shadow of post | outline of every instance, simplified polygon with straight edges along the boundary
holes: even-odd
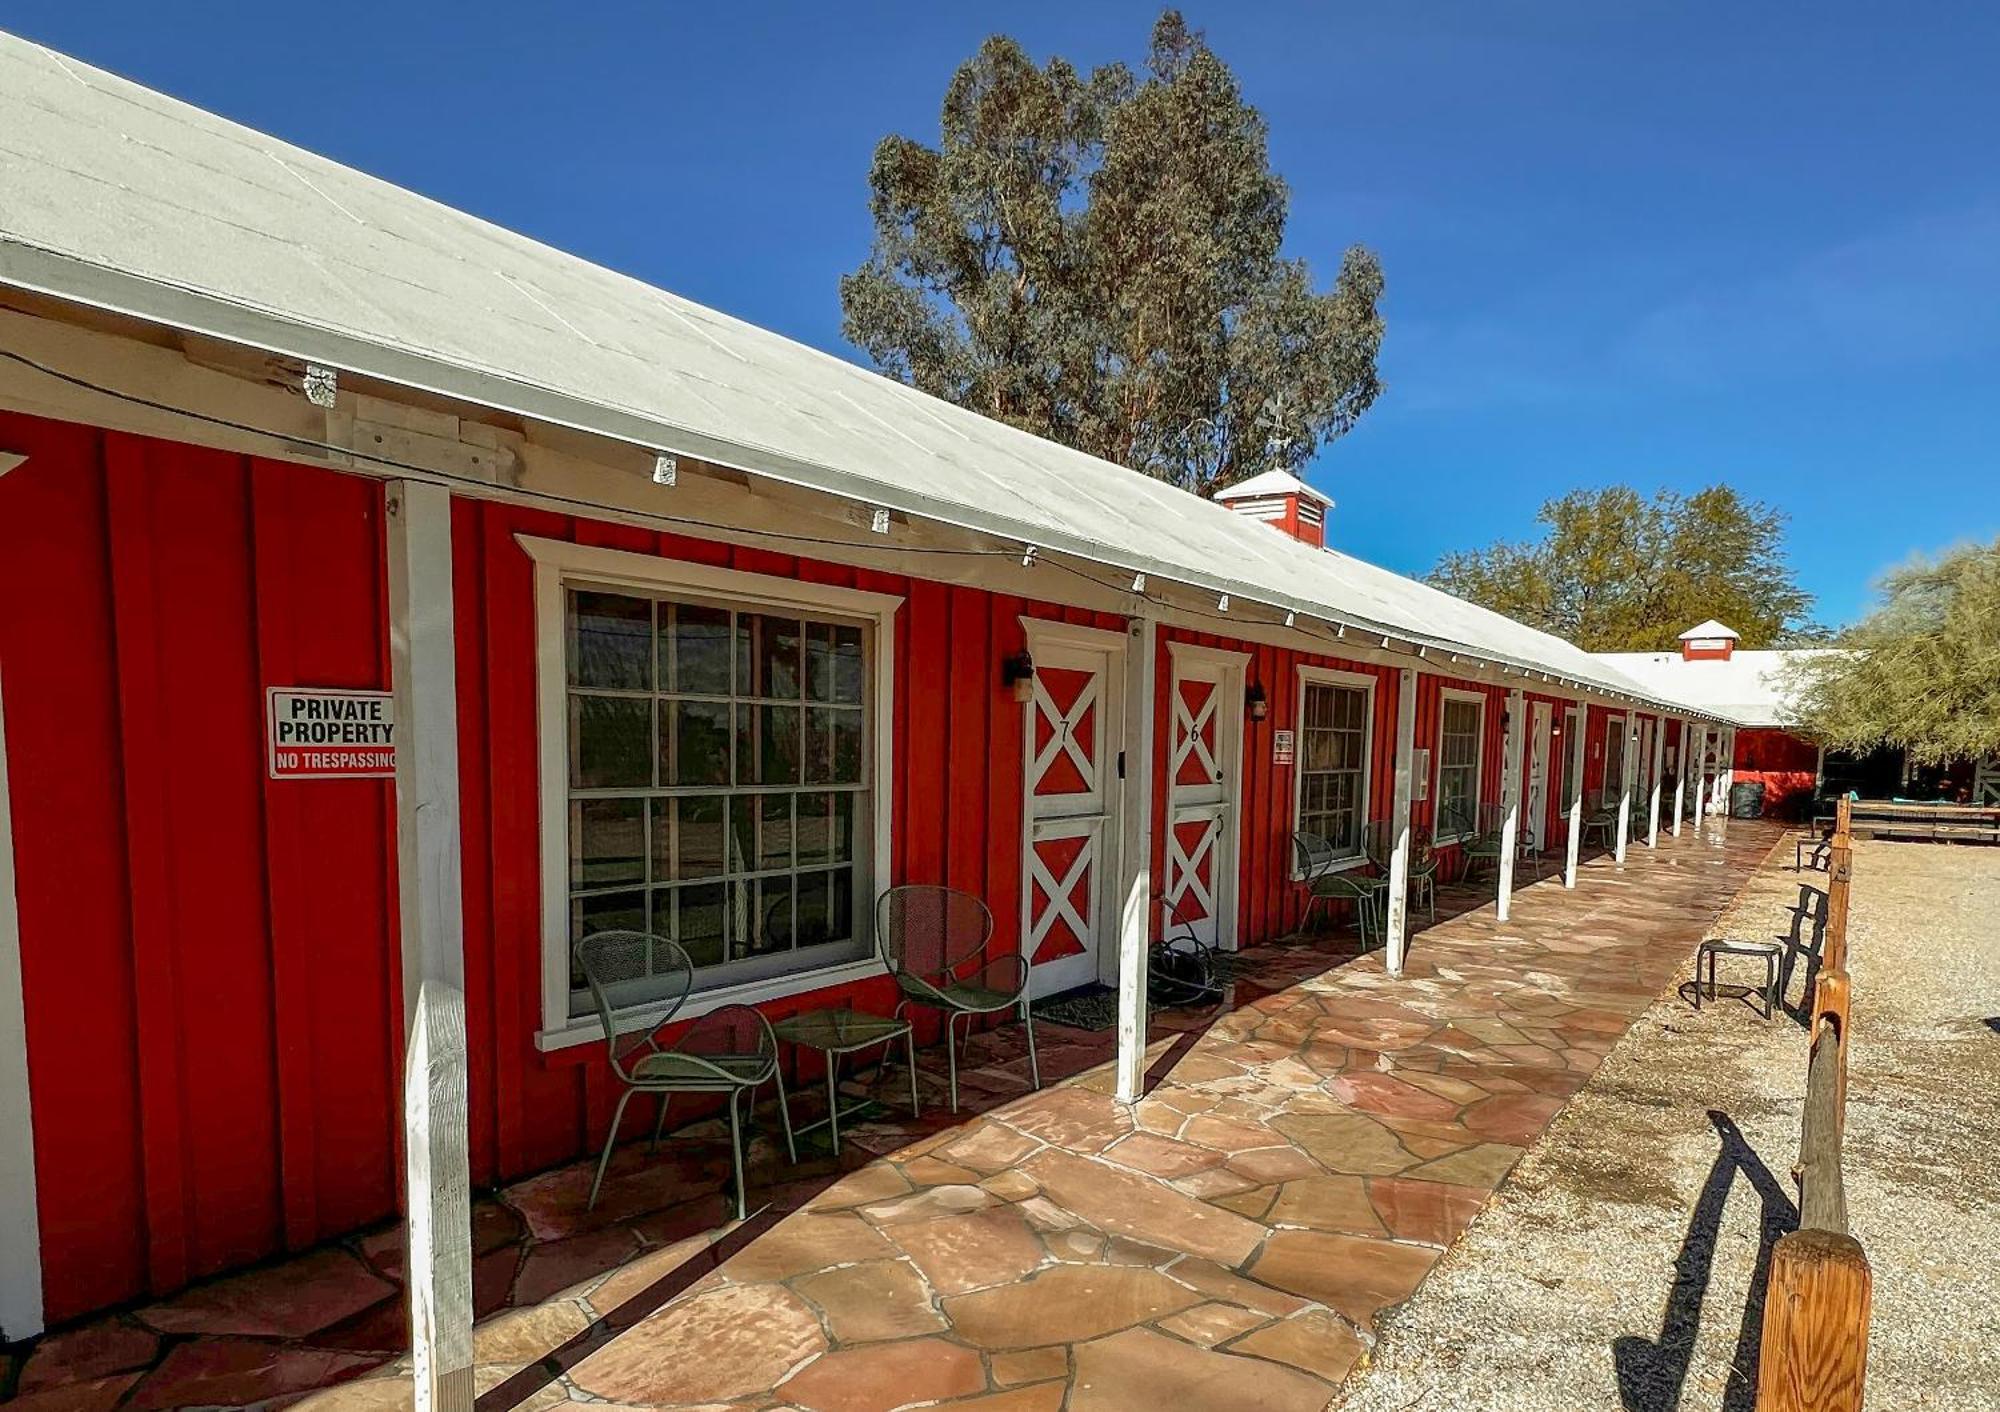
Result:
[[[1726,1412],[1754,1412],[1757,1361],[1771,1250],[1780,1237],[1798,1227],[1797,1207],[1727,1115],[1712,1109],[1708,1115],[1717,1132],[1719,1148],[1691,1215],[1675,1265],[1675,1275],[1657,1338],[1626,1336],[1614,1340],[1612,1352],[1623,1412],[1678,1412],[1692,1357],[1713,1266],[1717,1238],[1729,1193],[1738,1172],[1748,1180],[1761,1201],[1759,1248],[1722,1404]]]
[[[1780,964],[1779,994],[1785,1012],[1805,1029],[1812,1025],[1811,1000],[1823,952],[1829,897],[1824,890],[1807,883],[1799,883],[1799,901],[1789,909],[1792,920],[1788,933],[1776,937],[1786,948]],[[1796,1005],[1790,999],[1792,977],[1803,962],[1805,972]],[[1810,937],[1805,934],[1810,925]]]

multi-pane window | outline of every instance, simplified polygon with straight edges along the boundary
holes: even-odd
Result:
[[[1302,684],[1298,830],[1326,837],[1337,854],[1358,855],[1365,847],[1367,733],[1369,722],[1369,694],[1364,688],[1308,680]]]
[[[564,590],[568,776],[568,876],[570,941],[608,928],[643,930],[678,940],[698,968],[697,987],[708,987],[824,965],[860,953],[857,905],[864,903],[869,771],[868,628],[857,622],[577,585]],[[571,1013],[587,1009],[581,974],[571,974]]]
[[[1440,835],[1475,831],[1478,826],[1480,742],[1483,722],[1483,701],[1445,697],[1441,715],[1436,812],[1437,828]]]

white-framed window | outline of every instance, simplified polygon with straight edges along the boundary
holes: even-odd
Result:
[[[551,1047],[598,1032],[592,1005],[569,952],[581,937],[609,928],[643,930],[677,940],[695,964],[695,995],[683,1013],[830,984],[874,969],[871,922],[874,887],[887,872],[894,597],[524,536],[519,541],[535,560],[543,854],[544,1044]],[[658,994],[641,983],[616,999],[640,1012]]]
[[[1294,828],[1327,838],[1337,856],[1359,859],[1365,856],[1370,796],[1375,677],[1309,666],[1299,667],[1297,762],[1295,773]]]
[[[1434,815],[1438,842],[1451,842],[1477,831],[1479,825],[1481,772],[1486,699],[1482,694],[1445,689],[1441,702]]]

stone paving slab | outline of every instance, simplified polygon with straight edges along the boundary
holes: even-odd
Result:
[[[742,1229],[721,1222],[717,1151],[682,1141],[651,1157],[640,1143],[619,1152],[597,1211],[582,1211],[587,1163],[533,1178],[482,1204],[475,1223],[486,1279],[476,1351],[482,1410],[581,1403],[676,1408],[887,1408],[916,1403],[993,1408],[1322,1407],[1368,1347],[1381,1312],[1405,1301],[1538,1135],[1665,983],[1776,834],[1741,822],[1585,865],[1574,893],[1552,879],[1520,891],[1509,924],[1466,893],[1461,911],[1415,936],[1406,976],[1391,981],[1378,954],[1350,959],[1316,938],[1244,952],[1232,1001],[1215,1013],[1156,1017],[1149,1096],[1129,1109],[1110,1098],[1109,1035],[1038,1026],[1047,1089],[1027,1093],[1017,1028],[978,1035],[967,1071],[980,1113],[949,1117],[936,1074],[923,1073],[927,1116],[858,1124],[845,1155],[786,1172],[765,1138],[752,1147],[768,1209]],[[298,1406],[367,1409],[409,1406],[404,1364],[379,1352],[397,1321],[400,1245],[390,1231],[273,1268],[318,1273],[266,1301],[245,1296],[273,1270],[222,1282],[42,1343],[19,1370],[22,1408],[241,1404],[323,1388]]]

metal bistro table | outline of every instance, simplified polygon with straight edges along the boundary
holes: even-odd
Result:
[[[829,1115],[794,1129],[801,1135],[823,1125],[829,1127],[834,1153],[840,1149],[839,1120],[842,1115],[838,1099],[839,1057],[878,1045],[885,1046],[884,1059],[887,1063],[887,1047],[900,1037],[904,1041],[913,1116],[920,1116],[912,1023],[907,1020],[870,1014],[849,1009],[822,1009],[799,1013],[773,1023],[772,1029],[779,1040],[824,1054]],[[868,1105],[863,1102],[849,1107],[849,1117]],[[777,1078],[781,1089],[784,1083],[782,1065]]]

